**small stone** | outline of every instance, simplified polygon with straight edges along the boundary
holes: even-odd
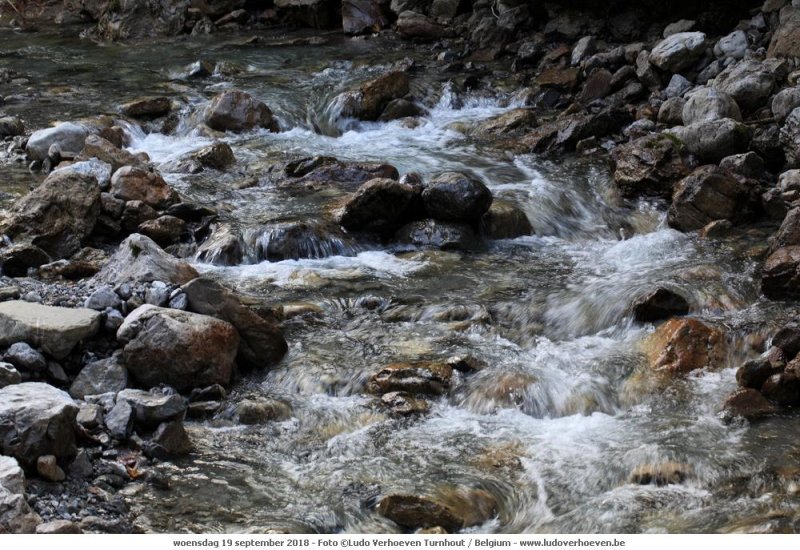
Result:
[[[104,285],[93,292],[86,300],[83,307],[99,311],[102,311],[109,307],[114,308],[118,308],[122,302],[120,298],[116,293],[111,286]]]
[[[22,382],[21,374],[17,371],[15,367],[9,363],[0,362],[0,388],[15,384],[18,384]]]
[[[166,458],[183,455],[192,451],[193,446],[185,430],[181,419],[160,424],[151,439],[145,447],[145,452],[150,456],[158,458]]]
[[[391,392],[384,394],[381,398],[382,405],[388,408],[391,413],[402,416],[407,416],[417,414],[423,414],[429,411],[428,403],[424,400],[415,398],[407,392]]]
[[[45,370],[47,366],[47,361],[43,354],[36,350],[26,343],[22,342],[18,342],[10,346],[4,355],[4,359],[19,369],[30,372],[41,372]]]
[[[256,399],[246,399],[239,403],[234,410],[234,414],[239,423],[244,424],[261,424],[271,421],[277,421],[287,419],[291,414],[291,407],[285,402],[273,399],[261,398]]]
[[[130,404],[124,400],[119,400],[116,404],[106,416],[105,421],[106,426],[110,435],[115,438],[121,440],[126,440],[132,432],[134,420],[134,412]]]
[[[103,410],[101,406],[94,404],[87,404],[80,407],[77,415],[76,420],[80,425],[89,430],[92,430],[103,424]]]
[[[47,455],[38,457],[36,464],[38,474],[47,481],[60,482],[66,478],[64,471],[58,466],[56,457],[52,455]]]

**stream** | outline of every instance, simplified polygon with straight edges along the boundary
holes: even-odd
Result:
[[[171,480],[170,491],[139,483],[122,490],[143,529],[159,532],[396,532],[397,525],[373,512],[379,496],[394,492],[447,495],[466,487],[486,490],[498,501],[498,516],[467,531],[484,533],[777,532],[798,530],[800,487],[793,478],[800,465],[800,428],[795,415],[776,416],[756,424],[724,421],[720,413],[725,397],[736,388],[735,372],[745,359],[755,357],[772,329],[797,312],[759,297],[758,270],[768,228],[713,241],[667,228],[664,205],[652,201],[626,202],[617,195],[607,163],[586,156],[554,160],[511,154],[470,138],[469,127],[514,107],[511,85],[473,93],[455,93],[447,75],[429,69],[430,52],[332,36],[325,45],[289,45],[284,36],[243,46],[244,37],[233,36],[227,45],[196,38],[161,43],[100,45],[60,35],[38,34],[34,46],[25,35],[3,31],[0,37],[1,63],[30,81],[15,84],[4,111],[22,116],[30,128],[114,111],[124,101],[150,94],[169,95],[184,105],[175,131],[166,135],[127,124],[131,152],[146,151],[169,183],[194,202],[212,206],[256,240],[273,224],[317,220],[344,191],[332,188],[303,193],[273,185],[264,174],[276,162],[314,156],[387,163],[425,178],[442,171],[462,171],[483,180],[497,198],[513,201],[526,212],[536,235],[488,242],[478,251],[456,252],[355,242],[309,241],[310,258],[270,262],[251,257],[242,265],[222,267],[194,261],[197,269],[256,301],[296,311],[283,323],[289,354],[269,372],[248,372],[234,386],[230,401],[259,394],[290,404],[290,418],[254,426],[234,425],[219,419],[186,422],[196,450],[186,458],[158,466]],[[655,328],[632,321],[630,299],[659,285],[682,292],[696,305],[691,315],[727,331],[730,352],[723,369],[696,371],[667,383],[649,378],[641,343]],[[281,126],[280,134],[261,131],[225,136],[238,161],[232,171],[185,174],[175,169],[179,158],[214,141],[198,129],[198,114],[213,94],[229,87],[243,89],[269,104]],[[450,394],[430,400],[430,413],[418,418],[390,417],[364,388],[371,375],[388,363],[452,357],[469,354],[486,366],[474,374],[455,373]],[[401,122],[363,123],[337,118],[332,98],[407,56],[416,60],[411,90],[428,111],[413,128]],[[689,473],[681,484],[639,485],[629,481],[638,466],[678,462]],[[18,196],[37,180],[23,164],[0,166],[0,203]],[[200,79],[185,78],[184,67],[201,57],[215,60],[216,74]],[[631,238],[619,239],[624,226]]]

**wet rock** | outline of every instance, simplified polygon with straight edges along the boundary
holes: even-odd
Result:
[[[783,362],[774,363],[767,358],[763,357],[747,362],[737,370],[736,375],[737,382],[742,388],[760,389],[769,377],[782,372],[785,366]]]
[[[716,239],[728,236],[732,233],[734,227],[733,223],[728,220],[716,220],[711,222],[710,222],[698,231],[698,236],[702,239]]]
[[[15,367],[9,363],[4,362],[0,362],[0,388],[2,388],[14,384],[18,384],[22,382],[21,374],[17,371]]]
[[[537,119],[533,109],[522,108],[518,108],[491,118],[477,126],[474,133],[480,136],[501,136],[515,133],[519,131],[537,126]]]
[[[86,139],[79,157],[89,159],[97,159],[103,163],[110,166],[110,172],[107,179],[105,173],[100,173],[101,167],[94,168],[92,172],[98,180],[101,188],[106,189],[113,173],[125,166],[137,166],[142,164],[140,158],[125,150],[115,145],[111,142],[98,135],[90,135]],[[63,169],[64,170],[75,170],[75,165],[71,165]],[[60,167],[57,171],[62,170]]]
[[[69,392],[71,396],[77,399],[82,399],[88,395],[94,395],[112,392],[116,393],[126,389],[128,381],[128,372],[117,356],[100,360],[89,363],[82,369],[70,387]]]
[[[428,498],[416,495],[400,494],[394,494],[383,497],[377,507],[378,513],[400,525],[409,529],[414,529],[436,527],[442,527],[448,532],[455,532],[464,527],[463,521],[448,508]]]
[[[393,414],[400,416],[408,416],[427,413],[429,409],[428,403],[424,400],[416,398],[407,392],[399,391],[385,393],[381,398],[381,404],[388,409]]]
[[[691,93],[688,98],[682,112],[682,119],[684,124],[688,126],[695,123],[710,122],[727,118],[742,122],[742,116],[739,108],[734,99],[729,95],[712,88],[707,88],[703,87]]]
[[[301,159],[286,164],[284,168],[284,177],[279,177],[277,181],[279,186],[289,186],[296,188],[303,186],[312,188],[316,186],[321,187],[335,185],[350,190],[356,190],[359,186],[368,181],[376,178],[399,179],[399,174],[396,168],[390,165],[377,163],[364,163],[340,161],[332,157],[314,157]]]
[[[655,46],[649,56],[650,63],[662,70],[672,73],[678,73],[693,66],[702,56],[706,47],[706,35],[701,32],[683,32],[670,35]]]
[[[41,353],[34,349],[26,343],[22,342],[18,342],[10,346],[4,355],[3,359],[19,369],[29,372],[43,372],[47,366],[47,360]]]
[[[264,424],[270,421],[278,421],[288,419],[291,415],[291,408],[288,403],[274,399],[262,398],[244,399],[236,405],[233,411],[233,416],[235,420],[242,424],[251,425]]]
[[[420,188],[390,179],[373,179],[362,185],[359,189],[344,205],[339,221],[344,228],[355,230],[386,232],[395,230],[414,217],[420,198]]]
[[[787,6],[781,9],[779,24],[771,39],[767,53],[768,57],[786,57],[793,58],[800,57],[800,40],[797,39],[800,34],[800,10],[792,2],[792,6]]]
[[[4,248],[0,248],[0,268],[3,274],[10,277],[23,277],[27,275],[29,270],[37,268],[50,262],[50,257],[45,251],[38,247],[30,244],[16,244]]]
[[[37,458],[44,455],[53,455],[59,458],[72,458],[76,452],[74,425],[78,408],[68,394],[44,383],[27,382],[4,387],[0,391],[0,449],[3,454],[15,457],[25,468],[34,469]]]
[[[202,165],[220,170],[224,170],[235,163],[236,160],[233,151],[230,146],[226,143],[218,141],[198,151],[194,156]]]
[[[39,456],[36,462],[37,473],[45,480],[53,482],[62,482],[66,477],[64,471],[59,467],[56,456],[51,455]]]
[[[265,128],[273,132],[279,131],[277,122],[273,117],[271,110],[262,102],[239,90],[227,90],[214,97],[204,111],[204,119],[206,124],[214,130],[240,132],[247,131],[257,128]]]
[[[133,430],[135,415],[133,408],[129,402],[123,399],[119,399],[105,416],[104,422],[109,433],[113,438],[123,441],[128,439]]]
[[[444,363],[432,362],[419,362],[415,363],[395,363],[385,366],[372,377],[367,386],[369,392],[380,395],[395,391],[407,392],[413,394],[441,395],[449,389],[452,373],[452,367]]]
[[[633,314],[635,319],[640,322],[653,322],[669,318],[675,316],[686,315],[689,311],[689,305],[687,301],[684,297],[677,293],[665,288],[659,288],[636,299],[632,307]]]
[[[251,247],[252,255],[257,262],[265,259],[272,261],[281,261],[289,259],[321,258],[336,255],[347,254],[354,249],[355,244],[350,236],[342,230],[339,225],[323,222],[310,222],[301,221],[272,224],[260,230],[252,231],[248,236],[248,241],[253,243]]]
[[[518,206],[512,202],[501,199],[494,199],[489,209],[481,218],[479,226],[480,234],[491,239],[510,239],[533,234],[533,228],[525,212]]]
[[[792,111],[800,106],[800,87],[786,88],[780,91],[772,98],[771,109],[776,122],[783,123]]]
[[[436,40],[453,35],[452,30],[435,22],[434,20],[422,14],[410,10],[406,10],[399,14],[396,24],[396,30],[402,37],[421,40]]]
[[[765,296],[774,300],[792,299],[800,296],[800,273],[798,269],[800,265],[800,246],[791,246],[777,249],[767,258],[762,271],[761,289]]]
[[[637,197],[642,195],[670,197],[676,182],[690,173],[690,168],[684,160],[676,141],[667,135],[660,134],[643,137],[612,149],[611,157],[615,167],[614,180],[624,197]]]
[[[651,369],[658,372],[664,372],[670,374],[683,374],[702,368],[717,368],[723,364],[727,353],[727,343],[724,334],[719,330],[709,326],[695,319],[687,318],[674,318],[661,325],[645,342],[645,352],[648,357]]]
[[[144,450],[148,456],[164,459],[184,455],[190,453],[193,449],[193,445],[184,427],[182,420],[174,420],[160,424],[150,439],[145,445]]]
[[[477,180],[458,172],[446,172],[435,176],[426,184],[422,194],[422,200],[428,216],[437,220],[474,224],[480,221],[481,217],[488,211],[492,203],[492,194],[484,184]]]
[[[215,265],[223,265],[227,266],[238,265],[242,263],[244,259],[244,244],[241,234],[229,225],[217,225],[212,231],[210,236],[198,247],[195,257],[198,261]]]
[[[630,483],[641,485],[647,485],[654,484],[659,486],[683,483],[691,472],[691,466],[684,464],[670,461],[657,464],[647,464],[636,467],[630,475]]]
[[[776,374],[768,378],[761,388],[761,392],[765,398],[781,407],[794,407],[800,405],[800,378],[788,369],[787,372]]]
[[[746,59],[728,67],[713,80],[713,87],[717,90],[728,94],[735,100],[739,107],[747,111],[755,110],[766,104],[775,85],[775,76],[763,63],[752,59]]]
[[[668,222],[671,227],[684,231],[692,231],[703,227],[712,221],[724,219],[735,221],[745,220],[753,216],[754,201],[749,188],[737,180],[729,173],[712,165],[700,167],[678,183],[673,196],[673,202],[668,213]]]
[[[83,532],[79,526],[71,521],[67,520],[54,520],[49,522],[38,525],[35,531],[36,534],[64,535],[71,534],[82,534]]]
[[[672,128],[669,132],[681,142],[687,151],[695,155],[704,161],[717,162],[725,157],[747,151],[752,135],[750,127],[729,118],[706,122],[698,122],[688,126]]]
[[[414,103],[414,102],[401,98],[391,100],[383,110],[377,121],[386,122],[400,119],[408,117],[417,117],[425,114],[425,110]]]
[[[791,322],[778,331],[772,338],[772,345],[782,350],[788,359],[793,359],[800,351],[800,324],[795,322]]]
[[[579,65],[582,61],[596,52],[597,48],[595,38],[592,36],[584,36],[575,43],[570,56],[571,65],[575,66]]]
[[[132,389],[125,389],[117,395],[117,404],[124,402],[128,403],[132,409],[136,423],[146,428],[154,428],[165,422],[182,418],[186,410],[186,405],[184,399],[178,395],[173,394],[167,395]],[[109,419],[107,415],[107,424]]]
[[[83,148],[84,142],[88,135],[87,130],[81,125],[70,122],[64,122],[52,128],[45,129],[34,132],[27,141],[26,152],[30,159],[42,161],[46,159],[51,146],[56,145],[62,152],[79,153]]]
[[[187,410],[187,417],[192,418],[205,418],[214,415],[220,408],[222,404],[218,401],[197,401],[189,404]]]
[[[125,365],[131,375],[141,384],[148,387],[164,384],[170,385],[180,391],[216,383],[227,385],[230,380],[239,343],[239,335],[231,324],[208,316],[149,305],[145,305],[138,308],[127,317],[117,333],[117,339],[125,345],[123,352]]]
[[[346,92],[335,99],[341,106],[341,115],[345,117],[351,117],[356,119],[373,121],[379,118],[391,100],[401,98],[409,93],[409,77],[404,71],[393,71],[380,76],[361,85],[357,91]]]
[[[182,287],[187,298],[189,310],[197,313],[214,316],[229,323],[235,327],[240,337],[237,359],[240,364],[254,368],[264,367],[280,360],[288,350],[288,346],[280,330],[275,324],[264,319],[243,305],[235,295],[218,283],[206,278],[197,278]]]
[[[755,389],[749,388],[744,388],[734,391],[726,400],[723,406],[723,415],[731,417],[741,417],[750,420],[756,419],[774,414],[779,411],[776,406],[768,401],[760,392]]]
[[[93,336],[98,332],[100,324],[100,314],[91,310],[56,307],[23,301],[9,301],[0,303],[0,347],[19,342],[26,342],[39,348],[52,357],[58,359],[66,357],[78,343]]]
[[[4,233],[16,243],[26,242],[38,247],[54,258],[67,257],[80,249],[83,240],[91,233],[100,210],[100,190],[95,178],[71,173],[56,173],[50,175],[42,184],[15,203],[8,216],[0,222],[0,234]]]
[[[409,223],[399,229],[395,235],[395,239],[400,243],[421,247],[431,247],[443,250],[468,250],[476,247],[479,241],[477,236],[470,226],[463,224],[444,222],[428,219]]]
[[[111,182],[111,192],[114,197],[127,201],[140,201],[156,209],[163,209],[179,201],[175,192],[158,173],[137,166],[126,166],[114,172]]]
[[[139,119],[152,119],[164,116],[170,113],[172,107],[170,99],[166,97],[147,97],[131,101],[124,104],[120,107],[122,114],[129,117]]]
[[[125,283],[137,283],[159,281],[175,284],[183,284],[197,277],[197,271],[187,263],[171,256],[165,252],[153,241],[147,237],[137,234],[133,234],[123,241],[116,252],[96,276],[96,280],[116,286]]]
[[[25,128],[24,124],[20,118],[13,116],[6,116],[4,117],[0,117],[0,138],[19,136],[25,134]]]
[[[137,229],[137,232],[150,238],[158,244],[164,246],[178,242],[186,229],[186,224],[182,219],[168,215],[164,215],[155,219],[146,221],[140,224]]]
[[[377,0],[343,0],[341,4],[342,26],[342,30],[347,34],[359,34],[367,32],[377,32],[389,25],[389,20],[386,10],[387,6],[385,2],[380,2]]]

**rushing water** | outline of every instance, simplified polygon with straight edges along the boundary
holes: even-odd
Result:
[[[291,418],[258,426],[231,425],[219,420],[188,423],[197,450],[188,459],[158,466],[172,477],[169,492],[136,483],[125,490],[142,526],[155,531],[211,531],[390,532],[397,528],[371,509],[381,495],[393,492],[447,494],[454,487],[483,488],[499,501],[499,517],[472,529],[479,532],[708,532],[798,530],[800,427],[796,416],[777,417],[755,425],[722,422],[719,412],[726,395],[736,387],[734,372],[743,359],[756,353],[751,344],[792,312],[760,300],[755,279],[766,232],[709,242],[666,228],[663,205],[645,202],[626,204],[616,194],[604,163],[579,159],[555,163],[528,156],[513,156],[470,140],[464,129],[509,107],[503,94],[455,97],[446,75],[430,69],[430,53],[376,47],[373,41],[334,39],[322,46],[221,45],[209,42],[101,46],[54,36],[5,36],[0,43],[0,57],[30,80],[29,95],[41,94],[40,103],[10,102],[5,111],[22,113],[33,126],[114,110],[121,101],[149,93],[167,93],[185,105],[177,130],[168,136],[128,125],[133,151],[147,151],[171,183],[194,201],[214,205],[263,244],[275,222],[315,219],[341,192],[327,190],[299,195],[264,183],[262,175],[275,161],[317,155],[394,164],[402,173],[459,170],[478,176],[500,197],[514,201],[526,211],[537,236],[490,242],[482,251],[459,253],[334,242],[311,243],[314,260],[253,261],[233,268],[198,264],[197,268],[262,302],[305,312],[284,322],[290,353],[270,372],[245,375],[230,400],[257,394],[287,401],[292,407]],[[635,324],[627,312],[631,297],[658,284],[681,290],[699,305],[693,314],[728,331],[732,351],[725,367],[662,383],[646,379],[640,344],[653,327]],[[180,157],[212,141],[197,130],[197,114],[213,92],[231,86],[253,92],[275,110],[283,132],[224,136],[240,161],[231,173],[182,174],[174,171]],[[432,401],[431,413],[419,419],[391,419],[364,390],[367,379],[381,366],[394,361],[441,358],[469,352],[488,366],[475,374],[457,375],[450,395]],[[413,129],[402,124],[338,122],[331,101],[337,93],[408,54],[417,60],[413,91],[430,110]],[[630,473],[640,465],[681,462],[689,473],[684,483],[661,486],[629,484]],[[182,67],[203,56],[224,63],[223,73],[199,81],[181,78]],[[23,169],[4,167],[6,180],[25,181]],[[618,241],[621,226],[634,236]],[[18,195],[19,187],[0,190]]]

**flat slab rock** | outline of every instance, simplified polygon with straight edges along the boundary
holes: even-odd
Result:
[[[44,352],[57,359],[65,358],[79,342],[96,334],[99,330],[101,319],[101,313],[89,309],[56,307],[16,300],[0,303],[0,346],[7,346],[17,342],[25,342],[33,346],[41,348]]]

